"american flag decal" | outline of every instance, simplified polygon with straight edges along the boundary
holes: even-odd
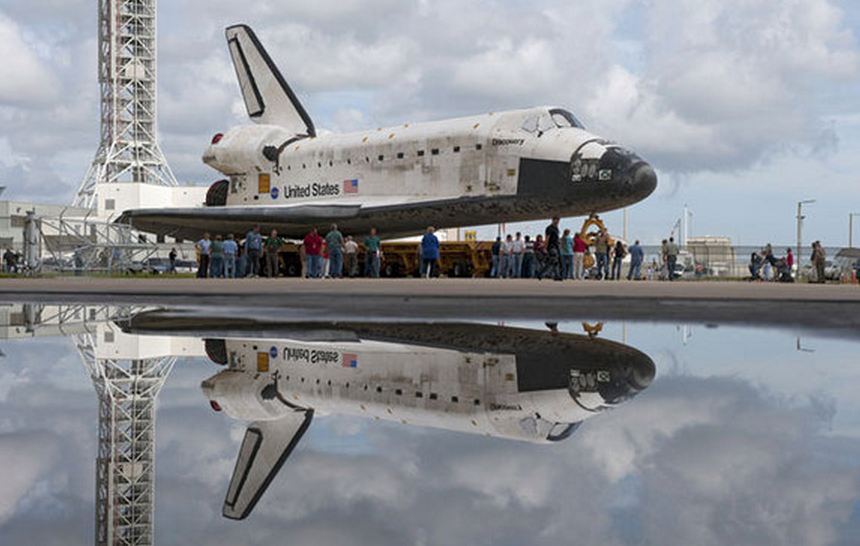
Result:
[[[349,368],[357,368],[357,355],[349,353],[342,353],[342,367]]]
[[[343,185],[344,193],[347,194],[354,193],[352,194],[358,193],[359,189],[359,183],[358,179],[349,179],[343,181]]]

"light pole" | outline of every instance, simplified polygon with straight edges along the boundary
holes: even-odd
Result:
[[[853,248],[853,217],[856,216],[860,216],[860,213],[849,213],[849,240],[848,238],[849,244],[849,248]]]
[[[797,255],[797,265],[798,279],[800,278],[800,274],[802,263],[802,220],[805,218],[802,214],[802,206],[805,204],[810,204],[815,202],[814,198],[813,200],[805,200],[797,202],[797,249],[796,247]]]

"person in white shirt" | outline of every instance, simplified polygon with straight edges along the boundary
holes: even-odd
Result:
[[[522,270],[523,256],[525,252],[525,243],[520,232],[517,232],[514,240],[512,244],[511,252],[513,257],[513,278],[519,278],[522,276]]]
[[[203,236],[204,237],[195,244],[199,254],[199,263],[197,273],[197,278],[207,278],[209,275],[209,264],[211,252],[211,244],[210,235],[207,231]]]
[[[356,243],[351,235],[348,235],[344,244],[344,251],[346,259],[347,276],[351,278],[357,276],[359,271],[358,264],[358,243]]]
[[[512,236],[509,234],[502,243],[500,247],[501,263],[501,278],[507,278],[512,277],[513,267],[513,258],[512,254],[513,244]]]

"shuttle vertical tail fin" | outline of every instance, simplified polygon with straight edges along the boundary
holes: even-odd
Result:
[[[223,516],[233,519],[245,519],[254,508],[311,423],[313,410],[294,411],[281,419],[274,421],[261,421],[253,423],[248,427],[242,443],[223,507]]]
[[[283,126],[299,135],[316,136],[313,122],[250,27],[243,25],[234,25],[226,29],[226,38],[248,114],[255,123]]]

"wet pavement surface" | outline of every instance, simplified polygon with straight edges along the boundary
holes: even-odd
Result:
[[[818,315],[826,307],[856,314],[855,303],[819,298],[794,304],[799,319],[766,319],[775,308],[761,301],[651,303],[665,310],[642,317],[631,305],[603,315],[590,306],[548,306],[540,317],[540,302],[524,297],[521,307],[493,316],[495,308],[468,302],[428,316],[390,309],[364,314],[298,307],[153,304],[6,303],[0,311],[0,544],[92,544],[99,537],[141,544],[368,544],[856,544],[860,531],[860,375],[857,328]],[[733,313],[725,320],[700,314],[721,306]],[[616,304],[593,295],[595,306]]]

